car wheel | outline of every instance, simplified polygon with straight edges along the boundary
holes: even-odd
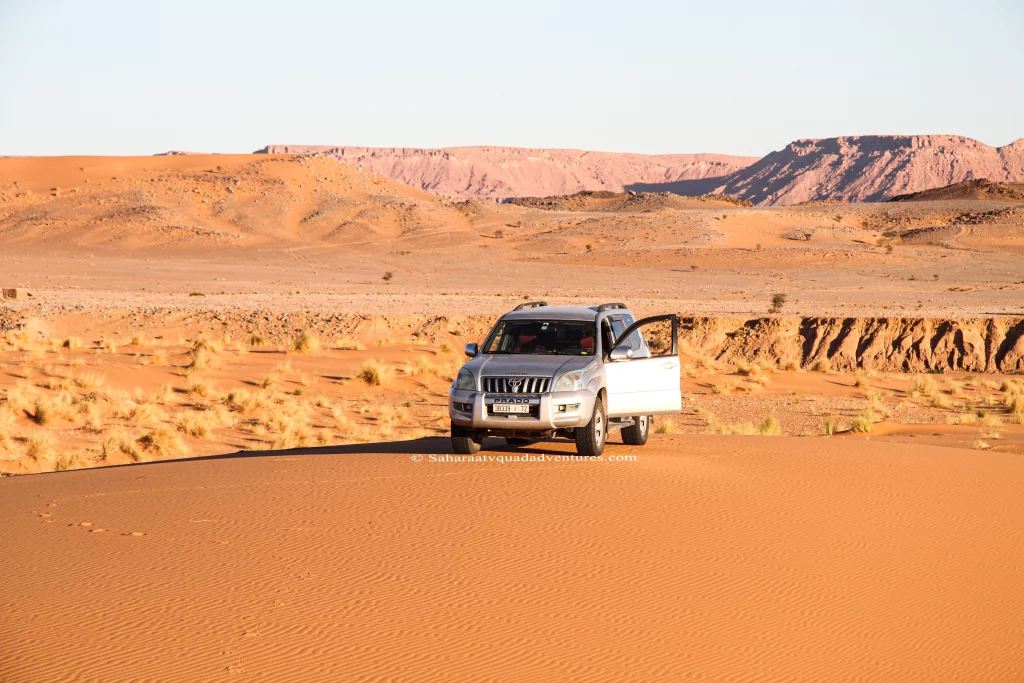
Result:
[[[472,455],[478,453],[482,447],[482,437],[473,434],[464,429],[458,428],[453,422],[451,430],[451,441],[454,454],[463,455]]]
[[[598,400],[595,404],[594,412],[588,426],[574,428],[574,435],[578,454],[590,457],[600,456],[603,452],[607,433],[607,419],[603,400]]]
[[[645,415],[643,416],[635,416],[633,425],[621,429],[623,442],[628,445],[641,446],[647,442],[649,433],[651,418]]]

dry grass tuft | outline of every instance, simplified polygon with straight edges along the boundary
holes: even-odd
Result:
[[[104,386],[106,381],[105,377],[94,372],[88,371],[76,375],[73,379],[74,383],[79,387],[87,391],[93,390]]]
[[[53,451],[55,444],[54,437],[47,432],[33,434],[25,440],[26,448],[26,455],[34,461],[49,460],[53,458]]]
[[[321,345],[319,338],[307,330],[302,330],[299,335],[290,343],[290,351],[302,354],[310,354],[320,349]]]
[[[187,389],[188,394],[203,397],[209,397],[212,393],[212,383],[208,380],[196,379],[191,381]]]
[[[180,414],[175,424],[177,429],[189,436],[197,438],[205,439],[209,437],[212,429],[218,426],[219,420],[217,415],[212,411],[203,411],[191,412]]]
[[[183,441],[174,431],[162,426],[153,429],[138,439],[138,444],[147,452],[162,458],[185,453],[187,450]]]
[[[85,458],[79,451],[72,451],[65,454],[55,456],[53,461],[54,467],[54,471],[67,471],[77,469],[83,466]]]
[[[119,429],[114,429],[106,436],[101,443],[101,459],[108,460],[113,456],[122,454],[135,463],[143,460],[143,454],[135,441],[127,434]]]
[[[364,350],[365,346],[360,342],[352,338],[343,336],[336,339],[334,343],[335,348],[342,350]]]
[[[675,422],[670,418],[663,418],[656,426],[654,431],[658,434],[673,434],[678,432]]]
[[[758,432],[762,435],[769,436],[778,436],[782,434],[782,430],[780,422],[773,415],[768,415],[761,423],[758,428]]]
[[[853,420],[850,427],[850,431],[854,433],[870,433],[873,429],[876,420],[875,415],[870,409],[865,409],[859,413]]]
[[[63,348],[70,350],[76,350],[82,347],[83,343],[81,339],[77,337],[72,336],[65,339],[62,344]]]
[[[825,419],[822,424],[822,432],[824,436],[830,436],[834,435],[840,431],[840,427],[838,419],[830,416]]]
[[[913,398],[919,396],[930,397],[937,393],[937,388],[935,383],[930,377],[921,377],[916,378],[908,393],[908,397]]]
[[[372,360],[368,360],[363,363],[357,376],[371,386],[380,386],[386,383],[390,377],[392,370],[380,361]]]
[[[812,367],[812,371],[825,373],[829,373],[832,369],[832,365],[830,360],[826,358],[822,358],[815,362]]]

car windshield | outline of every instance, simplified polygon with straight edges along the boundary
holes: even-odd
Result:
[[[578,321],[536,320],[512,320],[500,321],[484,344],[483,353],[494,354],[563,355],[580,356],[595,355],[595,326],[594,322]]]

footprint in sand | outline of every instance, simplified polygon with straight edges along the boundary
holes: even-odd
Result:
[[[125,536],[130,536],[139,537],[147,535],[143,532],[134,531],[136,532],[124,532],[120,535]]]
[[[90,533],[104,533],[107,529],[101,528],[91,529]]]

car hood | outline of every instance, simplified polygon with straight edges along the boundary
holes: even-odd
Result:
[[[519,354],[481,354],[467,363],[465,367],[478,376],[508,376],[555,377],[571,370],[581,369],[595,363],[596,359],[591,356],[546,356]]]

